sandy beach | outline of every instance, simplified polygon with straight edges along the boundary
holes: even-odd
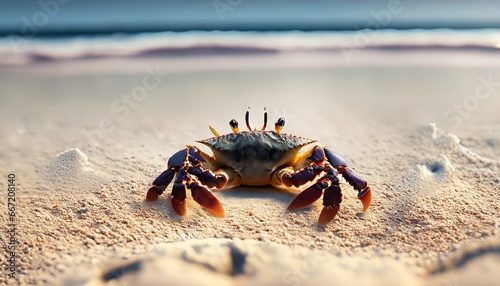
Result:
[[[500,264],[500,123],[498,112],[500,105],[500,64],[497,53],[479,51],[457,52],[407,50],[395,52],[369,50],[361,52],[353,62],[348,64],[341,53],[306,53],[122,58],[52,61],[0,69],[0,164],[2,168],[1,190],[9,189],[8,174],[15,174],[15,194],[16,282],[22,285],[407,285],[498,285],[497,271]],[[165,168],[168,158],[186,145],[212,136],[208,124],[224,134],[230,132],[229,121],[234,118],[242,123],[249,107],[253,125],[260,125],[265,107],[273,124],[279,116],[287,118],[284,132],[314,139],[341,155],[355,172],[368,181],[373,192],[373,204],[364,214],[356,192],[341,178],[343,201],[338,216],[326,226],[316,224],[322,206],[320,201],[302,210],[290,212],[285,210],[297,193],[268,187],[244,187],[214,192],[225,208],[226,218],[217,218],[202,208],[188,195],[188,214],[180,219],[170,205],[169,190],[156,202],[145,202],[145,195],[151,183]],[[5,229],[13,216],[7,212],[7,192],[2,193],[0,223]],[[13,285],[8,276],[9,256],[2,256],[1,285]],[[3,249],[9,245],[10,234],[4,231],[0,239]]]

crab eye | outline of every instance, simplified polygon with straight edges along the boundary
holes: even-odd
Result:
[[[231,126],[232,131],[236,133],[239,132],[238,123],[235,119],[233,119],[229,122],[230,128]]]
[[[280,117],[275,124],[275,128],[278,133],[282,130],[285,124],[285,119],[282,117]]]

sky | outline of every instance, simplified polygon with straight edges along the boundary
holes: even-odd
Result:
[[[217,30],[354,30],[366,28],[395,28],[399,29],[422,28],[500,28],[500,1],[479,0],[475,1],[453,0],[367,0],[337,1],[315,0],[304,1],[294,0],[146,0],[139,1],[119,0],[0,0],[0,34],[4,35],[37,29],[37,35],[52,34],[137,32],[154,31]]]

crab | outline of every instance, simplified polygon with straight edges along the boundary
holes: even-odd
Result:
[[[156,201],[174,179],[171,194],[171,203],[174,210],[180,217],[186,215],[186,190],[190,189],[193,200],[219,218],[225,217],[223,206],[209,189],[230,189],[241,185],[254,186],[271,185],[280,189],[307,186],[288,206],[288,210],[297,210],[311,205],[323,195],[323,207],[318,220],[318,225],[325,225],[334,219],[340,208],[342,196],[339,180],[339,174],[356,190],[365,212],[372,202],[372,192],[366,181],[353,172],[342,157],[325,147],[315,145],[304,152],[300,152],[304,146],[317,142],[317,140],[281,133],[286,121],[282,116],[275,122],[275,130],[266,130],[268,113],[264,112],[264,126],[259,130],[250,126],[249,119],[249,110],[244,117],[248,131],[240,131],[236,120],[231,120],[229,124],[233,132],[221,136],[214,127],[208,126],[215,137],[195,141],[209,147],[214,155],[209,155],[191,144],[169,157],[167,169],[154,180],[146,196],[146,201]]]

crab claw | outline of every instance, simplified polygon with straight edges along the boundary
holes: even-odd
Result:
[[[367,186],[367,187],[358,193],[358,197],[361,201],[363,206],[363,212],[364,212],[368,209],[371,204],[372,200],[372,194],[371,190],[369,186]]]
[[[146,201],[153,202],[158,200],[160,194],[161,195],[163,193],[164,189],[163,187],[152,186],[148,191],[146,197]]]
[[[299,194],[290,204],[287,209],[290,210],[294,210],[306,207],[310,205],[320,198],[323,192],[322,190],[323,190],[322,186],[317,183],[315,183]]]
[[[208,210],[213,214],[218,217],[223,218],[225,217],[225,213],[223,208],[221,204],[217,198],[213,195],[211,191],[204,187],[199,185],[197,185],[192,188],[192,196],[194,200],[204,208]]]
[[[319,217],[318,222],[319,225],[325,225],[332,221],[338,212],[340,208],[340,205],[335,205],[337,206],[324,206]]]

